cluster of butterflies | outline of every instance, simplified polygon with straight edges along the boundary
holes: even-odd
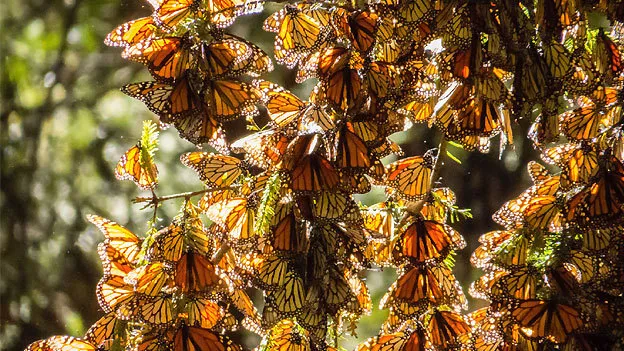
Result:
[[[237,320],[232,313],[231,307],[244,316],[245,320],[252,324],[258,319],[258,314],[248,295],[240,287],[245,283],[234,272],[233,255],[224,255],[213,263],[212,257],[219,248],[218,244],[204,227],[197,208],[190,203],[186,203],[180,215],[168,226],[142,239],[119,224],[99,216],[89,215],[87,219],[97,226],[105,236],[105,241],[97,246],[103,267],[103,276],[97,286],[96,293],[101,308],[106,314],[91,327],[83,338],[63,337],[57,336],[31,344],[27,350],[108,350],[125,348],[136,350],[187,350],[190,344],[196,349],[214,349],[235,351],[242,349],[221,333],[226,330],[237,329]]]
[[[152,0],[153,15],[122,24],[105,38],[106,45],[123,47],[122,57],[146,65],[155,81],[128,84],[122,88],[123,92],[145,103],[150,110],[158,115],[162,124],[175,126],[182,137],[196,144],[208,143],[219,150],[226,151],[227,147],[222,125],[237,118],[253,116],[259,112],[256,106],[261,96],[258,91],[238,78],[242,75],[258,76],[273,69],[272,62],[260,48],[245,39],[224,32],[224,28],[232,24],[237,16],[262,11],[263,1],[228,0],[224,1],[191,1]]]
[[[88,349],[193,350],[236,350],[241,348],[221,333],[241,324],[263,336],[262,350],[328,350],[328,326],[351,330],[359,317],[373,308],[362,272],[373,265],[397,267],[399,275],[380,304],[390,312],[380,334],[359,346],[360,351],[456,349],[483,350],[565,347],[574,350],[614,339],[597,337],[609,326],[622,323],[622,221],[624,209],[623,64],[620,52],[624,3],[617,1],[544,0],[532,1],[397,0],[300,2],[287,5],[264,21],[264,29],[275,34],[275,61],[296,70],[296,81],[319,80],[306,101],[274,83],[257,78],[273,69],[271,60],[256,44],[224,31],[238,16],[260,12],[263,0],[149,0],[154,14],[121,25],[106,37],[107,45],[123,47],[122,57],[146,65],[155,81],[128,84],[121,91],[143,102],[166,125],[173,125],[183,138],[199,146],[207,142],[222,154],[197,151],[181,155],[182,163],[195,171],[207,190],[197,203],[187,200],[172,224],[141,239],[114,222],[95,216],[89,217],[103,232],[107,240],[98,248],[105,270],[96,292],[105,315],[83,338],[55,337],[32,344],[30,350]],[[402,156],[401,148],[388,137],[414,123],[427,123],[466,149],[488,150],[492,136],[501,135],[501,143],[513,142],[512,123],[532,119],[533,112],[539,115],[529,130],[533,141],[543,152],[545,162],[562,169],[557,176],[536,164],[529,166],[536,185],[505,205],[494,217],[506,230],[485,234],[472,262],[489,272],[471,287],[474,295],[491,301],[490,306],[465,316],[466,299],[450,268],[454,252],[465,247],[464,239],[447,224],[456,199],[450,188],[435,188],[439,155],[434,150],[384,165],[382,159],[392,154]],[[150,137],[125,152],[115,171],[119,179],[131,179],[142,189],[154,191],[158,182]],[[225,136],[226,123],[243,117],[257,127],[257,117],[269,120],[261,130],[230,144]],[[351,195],[366,193],[374,185],[386,188],[387,201],[365,208],[358,205]],[[614,30],[588,29],[586,11],[604,12]],[[265,291],[261,316],[244,291],[251,286]],[[564,100],[572,109],[558,113]],[[568,143],[548,147],[562,138]]]
[[[622,263],[624,244],[624,157],[622,151],[621,118],[624,101],[621,95],[610,103],[602,103],[607,115],[614,110],[621,126],[614,125],[596,132],[586,131],[592,138],[569,138],[571,142],[545,149],[543,161],[562,170],[555,174],[536,162],[529,163],[529,172],[534,184],[516,198],[507,202],[494,215],[494,220],[506,229],[485,233],[480,239],[481,246],[476,249],[471,259],[473,265],[488,272],[471,286],[471,295],[490,301],[490,306],[474,311],[470,317],[475,325],[470,341],[476,349],[493,350],[511,346],[529,350],[561,348],[567,350],[603,350],[620,348],[624,343],[624,298],[624,267]],[[561,130],[565,133],[569,117],[584,107],[561,114]],[[590,99],[582,96],[581,104]],[[596,93],[601,94],[605,91],[601,87]]]
[[[449,188],[433,188],[425,199],[419,212],[398,223],[391,218],[392,214],[386,210],[390,204],[386,202],[366,208],[367,226],[374,227],[388,239],[379,243],[372,242],[371,258],[377,265],[398,267],[399,276],[382,299],[379,307],[389,309],[389,315],[383,326],[381,334],[368,340],[359,346],[358,351],[366,351],[399,347],[418,347],[430,349],[452,349],[460,346],[459,337],[469,332],[471,327],[460,312],[468,307],[466,299],[448,263],[455,250],[463,249],[466,245],[462,237],[447,224],[450,209],[455,203],[455,196]]]

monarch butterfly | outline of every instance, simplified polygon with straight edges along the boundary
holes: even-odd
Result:
[[[424,156],[415,156],[406,158],[392,163],[386,166],[386,177],[385,175],[386,184],[399,192],[400,196],[412,201],[424,199],[430,189],[431,175],[436,158],[431,152],[427,152]]]
[[[168,37],[154,38],[150,37],[124,49],[122,53],[122,58],[145,64],[156,80],[167,83],[171,83],[181,77],[186,70],[194,66],[194,55],[192,51],[193,44],[188,36],[181,37]]]
[[[499,290],[502,294],[503,290],[507,295],[520,300],[532,299],[536,297],[536,291],[538,283],[540,279],[539,273],[531,266],[527,266],[526,268],[521,267],[514,271],[500,278],[500,280],[492,282],[497,285],[492,292],[495,295],[500,295]]]
[[[602,169],[601,175],[593,182],[586,186],[578,193],[569,200],[566,211],[566,221],[573,221],[577,224],[586,227],[590,225],[599,226],[607,226],[621,222],[622,215],[624,212],[624,165],[616,158],[612,156],[607,162],[606,169]]]
[[[188,201],[185,206],[182,218],[179,217],[174,220],[173,226],[183,228],[184,231],[183,236],[186,248],[207,256],[211,256],[219,249],[218,244],[215,240],[214,232],[211,228],[206,229],[202,221],[199,217],[199,214],[205,212],[205,208],[199,206],[195,206],[192,202]],[[164,239],[172,245],[171,251],[176,252],[175,240],[171,239]],[[171,236],[175,239],[178,233],[170,233],[172,234],[163,233],[164,237]],[[158,235],[154,239],[158,246]],[[224,259],[228,257],[225,255]]]
[[[182,228],[173,224],[158,231],[153,237],[153,242],[147,251],[146,255],[147,261],[160,261],[177,262],[182,256],[185,245],[185,236]]]
[[[349,195],[342,192],[332,191],[321,191],[310,197],[298,197],[297,200],[298,207],[304,217],[309,220],[313,220],[320,224],[324,224],[335,223],[341,221],[352,224],[361,223],[362,219],[357,206],[353,199]]]
[[[291,316],[295,316],[299,314],[304,306],[306,295],[303,280],[298,274],[292,271],[286,273],[283,285],[281,286],[275,291],[270,294],[274,300],[273,301],[274,306],[280,315],[287,318]],[[267,303],[270,307],[272,302],[270,298]]]
[[[115,168],[115,175],[118,180],[132,180],[140,189],[147,190],[156,188],[158,184],[158,170],[153,160],[152,156],[148,151],[143,149],[140,142],[128,150],[121,158]]]
[[[519,304],[517,308],[512,311],[512,315],[523,328],[519,331],[530,338],[551,338],[557,343],[564,343],[569,335],[584,325],[582,317],[579,311],[572,307],[554,300],[525,300]]]
[[[340,34],[346,37],[348,41],[352,44],[355,49],[363,53],[368,53],[373,47],[375,43],[379,17],[376,13],[367,11],[356,11],[349,14],[345,11],[339,14],[334,13],[335,24],[338,29]]]
[[[175,277],[174,284],[179,287],[183,293],[192,292],[206,292],[215,291],[219,292],[225,289],[224,284],[219,277],[215,267],[207,258],[200,254],[188,250],[177,263],[175,269]]]
[[[44,340],[40,340],[30,344],[26,349],[26,351],[68,351],[72,350],[85,351],[94,351],[99,350],[98,346],[84,339],[67,336],[53,336]]]
[[[421,210],[421,214],[425,220],[436,221],[442,223],[446,222],[447,218],[447,214],[449,210],[449,206],[455,205],[456,200],[456,196],[450,188],[436,188],[431,190],[430,196],[426,200]]]
[[[145,103],[148,108],[162,119],[166,123],[171,123],[175,117],[188,115],[196,112],[200,109],[201,103],[191,83],[191,79],[188,75],[184,75],[173,85],[155,82],[142,82],[129,84],[121,88],[122,92]]]
[[[418,328],[412,331],[398,332],[390,334],[383,334],[376,337],[370,338],[364,343],[359,345],[357,351],[424,351],[428,349],[426,348],[427,342],[427,338],[426,334],[422,328]]]
[[[205,5],[207,9],[207,13],[212,24],[218,28],[224,28],[233,24],[235,20],[238,16],[262,11],[263,6],[263,2],[259,1],[233,0],[209,0]]]
[[[291,170],[306,156],[311,155],[317,155],[322,158],[325,151],[323,147],[325,144],[323,139],[319,133],[315,131],[315,132],[308,133],[297,135],[288,145],[286,153],[287,157],[279,163],[280,168]]]
[[[409,307],[417,307],[422,308],[430,305],[435,306],[442,304],[450,304],[455,305],[461,301],[455,299],[462,293],[458,293],[458,284],[454,279],[452,273],[449,269],[442,266],[426,267],[414,267],[408,266],[392,286],[389,291],[382,300],[381,306],[393,306],[405,313]],[[401,302],[405,302],[408,306],[402,307]]]
[[[559,33],[566,27],[574,25],[578,20],[577,10],[575,2],[560,0],[543,0],[538,3],[536,11],[536,20],[541,31],[550,35]]]
[[[353,313],[360,314],[369,314],[372,309],[372,302],[369,290],[364,281],[357,276],[357,274],[351,274],[348,278],[348,282],[350,289],[352,293],[356,298],[350,302],[347,306],[346,310]]]
[[[223,122],[234,120],[242,116],[246,117],[256,115],[258,111],[255,104],[260,101],[261,95],[259,91],[252,86],[238,81],[230,80],[211,80],[208,84],[205,91],[205,100],[208,107],[209,105],[209,112],[213,114],[216,119]]]
[[[501,243],[494,251],[495,258],[489,261],[493,266],[505,269],[512,269],[516,267],[526,265],[526,263],[528,252],[528,248],[531,241],[528,237],[520,232],[517,232],[509,238]]]
[[[581,100],[581,107],[564,113],[559,116],[561,126],[561,130],[566,137],[573,140],[590,140],[597,136],[600,127],[608,124],[607,116],[603,114],[596,104],[588,98],[583,97]]]
[[[334,168],[328,160],[317,154],[308,154],[298,161],[298,162],[294,168],[290,173],[291,177],[291,186],[292,190],[297,192],[308,191],[313,191],[315,192],[333,189],[337,186],[340,179],[338,174]]]
[[[339,131],[336,135],[335,150],[332,154],[335,155],[331,160],[335,160],[337,167],[345,169],[367,169],[371,167],[371,160],[368,154],[368,150],[364,142],[355,132],[352,123],[347,122]]]
[[[561,228],[561,221],[562,217],[561,210],[563,206],[563,201],[555,196],[549,195],[540,195],[532,197],[528,202],[523,212],[525,220],[529,228],[545,230],[546,229],[555,232]]]
[[[151,17],[145,17],[127,22],[119,26],[107,35],[104,41],[105,44],[109,46],[116,46],[127,47],[132,46],[144,40],[145,39],[152,38],[158,30],[158,28]]]
[[[366,114],[358,114],[351,121],[346,123],[347,125],[346,129],[356,134],[367,146],[376,147],[380,142],[379,140],[383,138],[384,129],[377,120],[374,120],[370,115]]]
[[[201,181],[205,183],[208,187],[215,188],[227,187],[233,184],[243,173],[245,166],[242,161],[235,157],[210,153],[204,152],[191,152],[180,155],[180,161],[186,166],[194,170],[199,176]]]
[[[464,108],[456,113],[457,126],[459,130],[459,135],[466,135],[486,137],[498,133],[500,130],[500,116],[499,111],[494,104],[484,99],[472,98]]]
[[[167,30],[171,30],[178,24],[191,15],[197,12],[199,9],[201,1],[193,0],[148,0],[154,9],[153,17],[156,22]]]
[[[399,1],[398,11],[398,15],[404,22],[410,26],[417,24],[423,21],[427,21],[431,20],[433,16],[436,12],[436,6],[434,2],[423,0],[419,0],[412,2],[403,2]]]
[[[226,35],[223,39],[214,41],[208,44],[203,43],[200,47],[200,52],[202,59],[199,63],[207,72],[210,79],[224,79],[233,78],[241,74],[247,74],[253,76],[258,76],[262,73],[271,71],[273,68],[272,63],[266,54],[258,47],[254,44],[232,35]]]
[[[243,320],[243,325],[247,328],[249,328],[253,331],[258,331],[260,335],[263,333],[260,325],[261,323],[257,310],[250,298],[245,292],[244,290],[238,289],[234,289],[234,291],[229,295],[229,299],[237,310],[242,313],[245,318]]]
[[[394,223],[392,211],[392,208],[388,202],[381,202],[363,209],[362,213],[364,221],[364,226],[377,234],[375,236],[387,239],[394,233]]]
[[[195,144],[200,144],[208,142],[218,150],[227,152],[224,134],[214,112],[207,109],[205,104],[192,86],[188,75],[185,75],[172,85],[154,82],[145,82],[129,84],[121,88],[122,92],[143,102],[150,110],[158,115],[163,123],[174,124],[181,136]]]
[[[502,323],[496,323],[500,320],[500,316],[498,313],[494,313],[491,309],[484,307],[472,312],[468,314],[466,319],[472,327],[472,333],[464,335],[459,338],[462,344],[468,344],[476,350],[498,350],[506,346],[500,332],[503,328]],[[464,339],[470,336],[467,341]]]
[[[297,318],[298,323],[310,333],[310,337],[313,342],[317,344],[321,343],[325,340],[327,333],[327,314],[322,304],[315,300],[308,298],[309,303],[307,303],[300,315]]]
[[[527,169],[529,173],[529,175],[533,183],[536,184],[540,183],[549,178],[550,174],[550,172],[542,165],[534,161],[530,161],[527,165]]]
[[[596,68],[594,57],[586,50],[579,50],[575,50],[571,59],[572,69],[572,74],[566,82],[566,86],[570,86],[569,91],[574,94],[582,94],[589,95],[596,89],[599,84],[600,78],[600,73]]]
[[[289,270],[289,265],[290,259],[284,257],[276,252],[269,254],[249,257],[244,260],[242,264],[245,269],[251,272],[251,277],[256,284],[263,289],[268,290],[274,290],[283,285],[285,281],[286,275]]]
[[[609,230],[593,229],[595,230],[587,230],[583,232],[582,237],[582,244],[584,249],[593,250],[602,250],[608,247],[612,239]]]
[[[349,301],[356,301],[356,298],[351,289],[344,274],[338,269],[340,268],[329,266],[328,280],[327,284],[323,284],[324,300],[327,311],[332,315],[338,314],[340,310],[346,310],[349,306]]]
[[[449,226],[434,221],[426,220],[419,218],[409,225],[400,235],[399,239],[393,249],[393,254],[395,261],[399,262],[407,258],[408,260],[412,259],[416,262],[424,262],[433,259],[443,259],[450,250],[465,248],[465,240]]]
[[[183,323],[177,330],[173,329],[169,329],[167,332],[167,339],[172,340],[172,350],[177,351],[215,350],[230,351],[240,351],[242,347],[240,347],[227,337],[223,335],[216,334],[210,330],[205,328],[189,326]]]
[[[192,297],[187,302],[185,308],[188,314],[188,321],[189,325],[210,329],[215,327],[226,315],[225,311],[215,302],[207,298],[197,297]]]
[[[474,87],[476,95],[477,95],[491,102],[506,105],[508,105],[510,101],[510,95],[504,83],[496,74],[492,69],[479,74],[475,79]]]
[[[126,260],[132,264],[137,264],[142,244],[142,240],[125,228],[117,223],[96,215],[87,215],[86,218],[92,223],[97,226],[100,231],[105,235],[105,244],[110,246],[121,254]]]
[[[290,92],[273,83],[264,81],[259,84],[260,91],[267,97],[263,101],[267,109],[270,119],[279,127],[284,128],[286,127],[300,118],[307,105],[296,96]]]
[[[324,237],[320,235],[317,235],[316,228],[311,230],[310,241],[310,246],[308,250],[308,256],[306,262],[307,266],[306,273],[306,278],[308,281],[317,282],[322,281],[325,279],[327,272],[327,268],[329,260],[328,255],[335,253],[338,248],[338,243],[335,237],[328,237],[333,242],[327,243],[323,242]],[[322,287],[318,286],[319,290]],[[313,286],[319,285],[317,283]]]
[[[461,315],[455,312],[436,310],[431,316],[427,328],[431,343],[444,349],[445,349],[456,343],[457,338],[470,332],[470,328]]]
[[[390,307],[388,317],[384,322],[380,330],[384,333],[392,333],[397,332],[409,325],[413,319],[412,315],[418,313],[419,307],[412,307],[413,311],[407,311],[410,312],[406,315],[401,312],[395,307]]]
[[[446,6],[443,11],[439,15],[439,21],[438,25],[442,33],[442,43],[447,50],[456,50],[465,48],[471,43],[472,37],[471,17],[469,14],[468,6],[464,4],[459,8],[455,9],[455,13],[453,13],[454,6]]]
[[[360,65],[353,66],[352,63],[357,61],[358,58],[361,59],[355,52],[350,52],[343,48],[333,48],[323,53],[324,57],[319,63],[319,75],[323,83],[320,92],[320,99],[325,100],[338,111],[346,111],[354,108],[359,105],[363,97],[361,93],[363,81],[358,72]]]
[[[494,221],[506,228],[508,230],[515,229],[522,226],[524,219],[523,213],[528,205],[528,203],[535,194],[534,189],[528,189],[517,197],[503,204],[501,208],[494,213],[493,217]]]
[[[581,284],[585,284],[591,281],[598,272],[598,263],[594,256],[587,252],[579,250],[571,250],[566,254],[562,256],[562,263],[563,267],[570,272],[576,281]]]
[[[98,254],[102,262],[103,270],[103,277],[107,278],[111,276],[124,276],[134,269],[136,266],[131,262],[122,254],[116,249],[112,246],[101,242],[98,246]]]
[[[471,257],[471,262],[475,267],[484,268],[495,266],[499,266],[503,268],[513,268],[519,266],[523,266],[526,262],[527,250],[529,242],[523,235],[517,235],[512,231],[493,231],[485,234],[479,239],[482,245],[476,249]]]
[[[364,253],[365,258],[372,262],[381,267],[385,267],[392,266],[392,262],[391,251],[393,243],[389,240],[378,240],[371,240]]]
[[[520,267],[515,270],[510,272],[504,271],[495,271],[482,277],[474,284],[474,288],[481,294],[493,300],[503,300],[507,298],[519,299],[519,300],[535,298],[535,293],[539,276],[535,269],[528,267]]]
[[[155,296],[159,295],[164,287],[171,285],[171,278],[169,268],[161,262],[154,262],[147,265],[141,266],[136,268],[124,277],[124,281],[133,286],[135,292],[151,296]]]
[[[442,67],[441,77],[446,81],[451,81],[452,78],[464,80],[476,75],[475,72],[481,69],[482,65],[482,47],[480,41],[472,41],[470,47],[462,50],[452,51],[443,55],[439,60],[444,64]]]
[[[110,276],[108,277],[104,276],[98,283],[96,290],[96,295],[100,306],[104,311],[106,313],[116,312],[118,308],[126,306],[132,302],[135,297],[134,290],[132,285],[124,281],[124,276]]]
[[[325,250],[329,255],[338,250],[343,246],[349,247],[354,252],[364,248],[370,237],[369,231],[359,226],[352,226],[339,222],[337,223],[330,223],[318,226],[312,234],[320,234],[319,239],[324,242],[326,246]]]
[[[545,62],[549,70],[551,76],[555,79],[561,79],[568,78],[572,67],[570,56],[567,50],[562,44],[555,41],[552,41],[543,45]]]
[[[318,105],[309,103],[309,106],[302,115],[300,121],[300,129],[305,130],[312,130],[316,128],[320,128],[321,130],[326,131],[332,130],[336,127],[336,123],[337,115],[333,111],[329,111],[326,109]]]
[[[309,332],[303,328],[296,322],[290,319],[283,319],[270,330],[266,347],[267,351],[281,351],[285,350],[294,351],[310,351],[311,347],[309,337]]]
[[[435,106],[433,121],[445,134],[449,138],[455,140],[459,140],[469,149],[473,149],[481,142],[477,137],[482,137],[486,138],[496,134],[500,131],[499,112],[495,105],[491,102],[481,97],[474,95],[473,88],[454,83],[444,94]]]
[[[174,305],[172,297],[170,294],[163,294],[153,297],[141,298],[137,306],[133,306],[133,312],[138,314],[138,319],[145,323],[160,325],[169,324],[175,320],[174,311]]]
[[[385,98],[391,95],[399,85],[399,79],[396,67],[388,63],[378,61],[372,62],[366,66],[365,73],[365,78],[364,82],[370,95],[377,98]]]
[[[523,106],[528,106],[543,99],[546,94],[548,68],[545,61],[541,55],[530,55],[525,58],[525,63],[519,67],[519,71],[517,75],[514,76],[514,97],[516,105],[516,111],[522,110]]]
[[[274,216],[271,225],[269,242],[274,249],[296,253],[303,253],[307,248],[307,240],[303,226],[297,219],[291,205],[283,216]]]
[[[598,168],[598,153],[594,146],[590,144],[582,144],[578,147],[566,150],[563,150],[561,162],[558,163],[562,165],[561,183],[561,187],[566,189],[570,188],[573,184],[582,184],[587,183],[590,179],[596,175]]]
[[[594,55],[596,58],[597,69],[604,74],[608,72],[615,74],[622,72],[624,69],[624,63],[622,60],[621,52],[618,46],[605,34],[603,29],[601,28],[598,33],[596,44],[594,47]]]
[[[419,99],[408,99],[406,103],[400,107],[401,110],[406,112],[411,121],[415,123],[421,123],[428,122],[433,114],[435,105],[435,99],[428,99],[428,101],[424,102],[419,101]]]
[[[307,5],[299,5],[298,7],[291,5],[287,5],[281,10],[275,13],[265,20],[263,27],[266,31],[277,33],[275,40],[275,56],[278,62],[285,64],[290,68],[294,67],[301,58],[302,54],[311,52],[317,49],[321,44],[330,32],[324,28],[329,28],[330,16],[328,12],[322,9],[317,9],[311,8]]]
[[[252,165],[266,169],[278,162],[286,152],[290,141],[289,137],[285,134],[274,129],[267,130],[255,133],[235,141],[231,146],[233,152],[242,153],[246,153],[245,160]]]
[[[123,341],[123,335],[122,331],[126,325],[125,321],[120,320],[114,312],[111,312],[97,320],[88,330],[85,335],[84,340],[98,347],[107,347],[116,338],[121,337]]]
[[[357,276],[352,274],[346,269],[342,270],[333,266],[329,268],[329,275],[328,282],[323,286],[325,305],[328,312],[333,315],[337,314],[341,310],[359,315],[370,310],[372,303],[367,288]]]

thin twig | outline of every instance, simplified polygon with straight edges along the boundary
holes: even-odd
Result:
[[[156,224],[157,215],[158,207],[158,203],[154,204],[154,209],[152,217],[152,226],[155,226]],[[153,188],[151,188],[152,196],[152,198],[157,198],[157,196]],[[147,206],[149,206],[148,204]]]
[[[151,206],[158,206],[159,203],[169,200],[181,198],[187,199],[187,200],[194,196],[201,195],[206,193],[233,189],[239,186],[229,186],[227,187],[213,188],[190,192],[181,193],[163,196],[161,197],[154,196],[150,197],[137,197],[131,202],[136,203],[148,203],[144,208]]]

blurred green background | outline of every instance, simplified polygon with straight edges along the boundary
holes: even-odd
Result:
[[[122,94],[118,89],[125,84],[150,78],[141,65],[121,60],[119,48],[110,48],[103,45],[104,36],[119,24],[150,13],[148,3],[122,0],[91,1],[71,0],[22,1],[6,0],[1,13],[1,101],[0,114],[1,162],[0,343],[4,349],[23,349],[29,342],[57,334],[81,335],[101,314],[95,296],[95,286],[102,272],[95,246],[104,238],[96,228],[85,221],[85,214],[95,213],[119,222],[136,233],[144,233],[150,213],[131,203],[131,198],[142,194],[131,182],[115,180],[113,169],[120,156],[140,138],[142,120],[156,118],[141,103]],[[447,161],[442,173],[444,185],[451,186],[457,194],[459,206],[472,209],[474,218],[455,225],[470,245],[458,255],[454,272],[465,288],[481,273],[470,267],[468,259],[480,234],[497,228],[490,216],[504,201],[516,195],[529,185],[525,164],[535,155],[521,137],[500,156],[496,139],[490,154],[469,153],[450,147],[463,164]],[[201,189],[201,185],[192,172],[178,163],[179,154],[194,149],[193,145],[180,139],[174,129],[162,131],[160,150],[157,155],[161,184],[157,192],[162,195]],[[342,344],[349,349],[365,338],[375,335],[386,313],[377,309],[379,299],[395,278],[394,271],[370,272],[369,281],[375,307],[373,314],[362,319],[357,338],[347,338]],[[279,6],[268,5],[263,13],[239,19],[231,29],[271,52],[273,35],[261,30],[262,21]],[[436,145],[437,133],[421,125],[395,136],[409,155],[419,154]],[[266,78],[282,84],[304,97],[311,88],[311,83],[295,86],[293,73],[279,66]],[[180,203],[169,203],[161,213],[163,226],[174,215]],[[237,335],[248,347],[255,347],[259,339],[239,331]],[[245,133],[244,122],[232,124],[232,139]],[[370,204],[379,199],[378,194],[361,199]],[[526,128],[518,127],[518,136],[526,134]],[[480,306],[478,301],[471,300],[471,309]]]

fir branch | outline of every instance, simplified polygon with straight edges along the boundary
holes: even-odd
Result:
[[[158,149],[158,139],[159,135],[158,126],[153,121],[149,120],[145,120],[143,123],[143,127],[141,139],[140,158],[140,163],[142,168],[148,170],[153,169],[153,160],[155,153]]]
[[[279,191],[281,187],[281,180],[278,171],[268,178],[260,204],[258,208],[257,215],[255,222],[254,230],[259,236],[263,236],[268,230],[272,219],[274,215],[274,209],[276,204],[279,199]]]

